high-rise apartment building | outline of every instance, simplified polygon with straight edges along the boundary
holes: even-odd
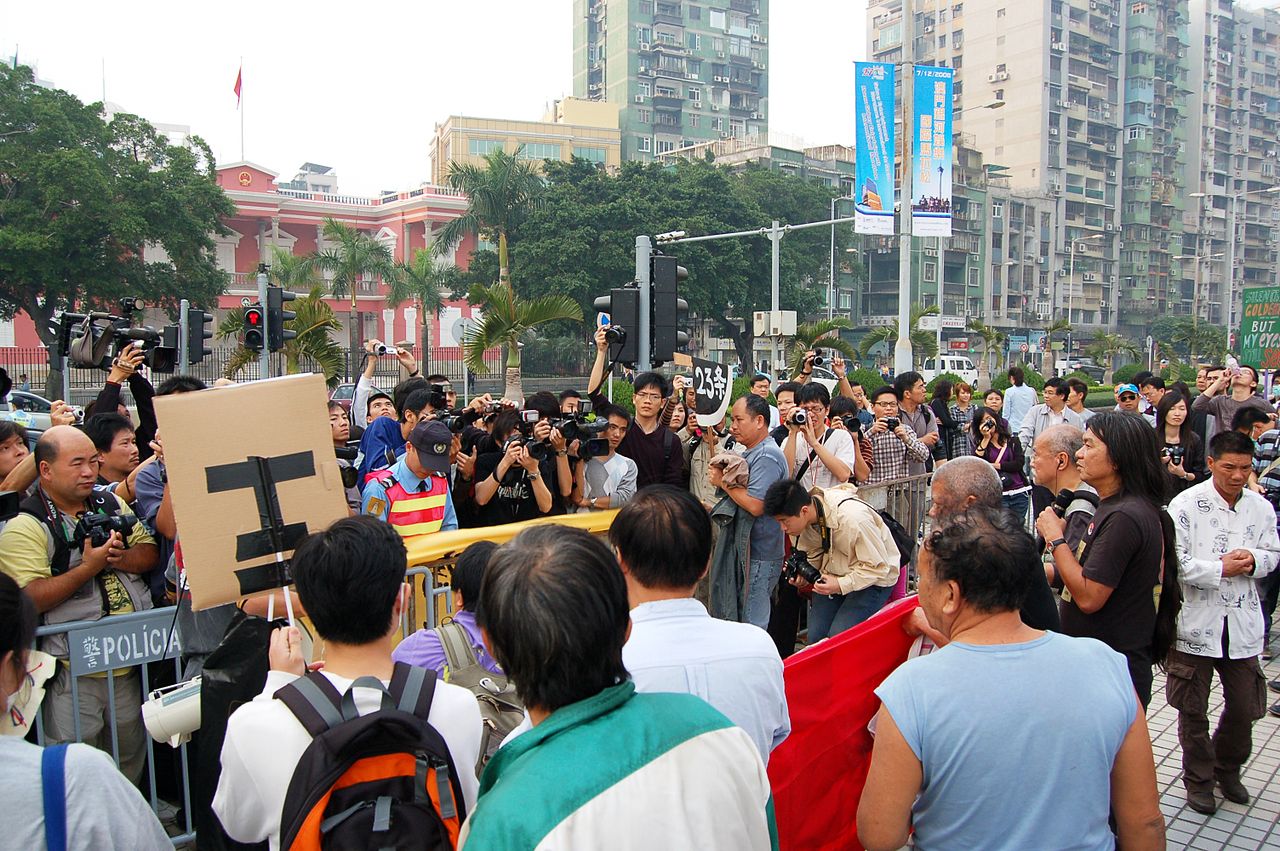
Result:
[[[1277,170],[1280,129],[1280,8],[1250,9],[1232,0],[1191,0],[1191,89],[1202,94],[1190,116],[1189,191],[1198,195],[1188,204],[1186,223],[1198,238],[1185,242],[1183,273],[1197,294],[1195,308],[1201,318],[1221,326],[1228,323],[1226,304],[1228,289],[1233,290],[1236,308],[1233,314],[1237,326],[1243,287],[1280,284],[1277,242],[1280,237],[1280,193],[1265,191],[1280,184]],[[1234,263],[1234,287],[1227,287],[1227,270]],[[1229,227],[1234,218],[1235,239],[1229,240]]]
[[[768,124],[768,0],[573,0],[573,96],[612,102],[620,106],[619,123],[623,160],[647,160],[675,149],[712,140],[765,138]]]

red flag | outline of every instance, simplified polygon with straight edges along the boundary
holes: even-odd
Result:
[[[237,109],[240,105],[242,80],[242,65],[238,71],[233,90],[237,98]]]

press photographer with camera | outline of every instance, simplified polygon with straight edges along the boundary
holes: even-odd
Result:
[[[783,479],[771,485],[764,498],[764,512],[777,520],[785,533],[793,538],[792,551],[784,563],[781,577],[800,589],[812,587],[807,638],[811,644],[861,623],[885,605],[899,576],[900,553],[888,528],[873,506],[856,496],[856,489],[847,484],[811,491],[795,479]]]
[[[870,471],[862,484],[874,484],[907,477],[910,462],[923,464],[931,451],[899,417],[898,397],[893,387],[886,385],[877,389],[872,395],[872,409],[876,417],[872,425],[863,432],[872,445]],[[875,508],[886,509],[886,493],[877,490],[872,502],[879,502]]]
[[[1202,479],[1204,470],[1204,452],[1200,439],[1193,429],[1187,400],[1177,392],[1168,392],[1163,395],[1156,407],[1156,433],[1161,442],[1161,457],[1166,471],[1170,477],[1170,496],[1180,493]]]
[[[856,472],[858,479],[866,479],[870,471],[864,460],[860,458],[855,440],[848,430],[834,428],[828,421],[828,413],[831,400],[826,387],[818,383],[804,384],[797,394],[797,407],[788,412],[786,423],[789,435],[782,447],[791,475],[808,487],[826,488],[850,481]]]
[[[480,453],[476,459],[474,501],[478,507],[477,520],[482,527],[528,520],[550,514],[553,508],[552,493],[535,454],[545,454],[543,440],[550,435],[550,423],[540,424],[537,410],[516,411],[504,410],[496,415],[491,436],[495,450]]]
[[[86,411],[86,419],[94,414],[117,413],[128,419],[129,412],[122,399],[122,386],[127,383],[138,413],[138,425],[135,432],[140,460],[144,460],[152,455],[149,445],[158,430],[153,401],[158,392],[138,371],[146,359],[146,352],[140,344],[131,341],[122,348],[112,362],[108,377],[98,396]]]
[[[355,387],[351,411],[353,424],[362,427],[374,421],[377,417],[393,415],[395,407],[394,398],[378,390],[373,383],[373,378],[379,357],[394,356],[406,372],[408,378],[421,378],[417,362],[411,351],[382,343],[374,338],[365,342],[365,360],[363,369]],[[385,402],[374,407],[375,397],[379,394],[385,398]]]
[[[94,491],[98,471],[96,447],[82,431],[70,426],[55,426],[46,431],[36,444],[35,460],[39,473],[38,488],[0,534],[0,568],[29,594],[44,624],[96,619],[152,608],[151,592],[142,576],[157,565],[157,545],[125,503],[112,494]],[[130,667],[114,673],[114,709],[121,770],[131,781],[139,782],[144,765],[145,733],[141,721],[141,694],[138,670]],[[70,688],[67,636],[63,634],[44,639],[41,649],[63,661],[48,688],[43,709],[47,742],[54,743],[77,740]],[[107,723],[110,699],[107,681],[101,674],[78,677],[80,740],[110,752],[113,734]]]
[[[1030,502],[1030,486],[1024,474],[1025,457],[1019,437],[1010,433],[1005,421],[989,408],[981,407],[975,412],[971,427],[971,438],[975,448],[974,454],[991,464],[1000,476],[1002,484],[1002,501],[1005,507],[1016,514],[1025,523]]]
[[[625,437],[630,421],[626,411],[616,406],[609,406],[596,412],[597,418],[605,420],[608,424],[603,436],[606,452],[602,454],[591,453],[588,459],[578,465],[575,493],[578,497],[577,507],[590,510],[603,510],[621,507],[636,495],[636,466],[634,461],[617,454],[617,447]]]

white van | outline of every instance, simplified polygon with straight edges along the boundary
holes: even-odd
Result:
[[[940,374],[955,374],[972,386],[976,387],[978,380],[978,371],[968,356],[949,354],[944,354],[937,358],[929,358],[924,361],[921,373],[927,384]],[[937,369],[940,361],[941,369]]]

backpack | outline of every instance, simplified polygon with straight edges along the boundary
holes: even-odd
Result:
[[[436,685],[435,676],[424,670],[397,662],[389,688],[373,677],[359,677],[344,695],[322,674],[312,671],[273,693],[288,707],[313,737],[300,759],[289,784],[281,817],[281,849],[375,848],[455,849],[466,813],[461,786],[446,741],[427,721]],[[360,716],[355,705],[354,688],[374,688],[384,693],[380,710]]]
[[[467,689],[477,698],[482,718],[482,735],[476,771],[478,775],[511,731],[523,721],[525,713],[524,705],[505,675],[495,674],[480,664],[468,635],[461,625],[451,622],[434,629],[444,651],[448,665],[444,680]]]
[[[886,525],[900,554],[900,568],[905,567],[910,563],[915,553],[916,547],[915,539],[900,522],[885,510],[876,509],[877,513]]]

